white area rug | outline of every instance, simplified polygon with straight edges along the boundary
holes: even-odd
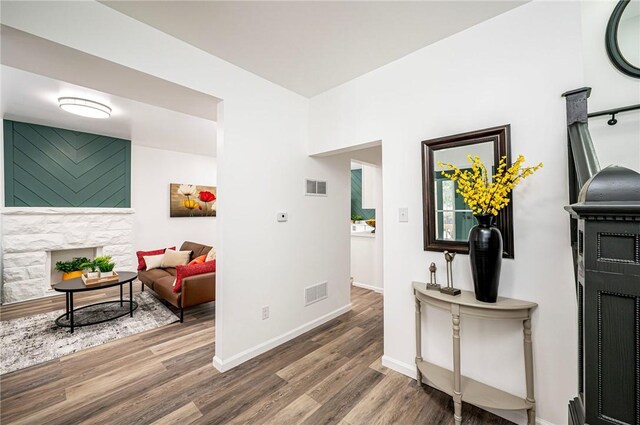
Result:
[[[175,322],[180,320],[153,295],[148,292],[134,294],[134,298],[139,307],[133,312],[133,318],[126,316],[108,322],[82,327],[76,327],[72,335],[68,328],[57,327],[54,320],[66,311],[62,310],[6,321],[0,322],[0,375],[52,360],[85,349]]]

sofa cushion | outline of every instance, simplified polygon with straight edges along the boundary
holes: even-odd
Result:
[[[150,270],[163,267],[162,266],[162,264],[165,254],[160,254],[156,255],[153,255],[143,256],[146,266],[146,270]]]
[[[144,258],[143,259],[144,256],[155,255],[163,254],[166,249],[171,249],[175,250],[175,245],[174,247],[155,250],[149,251],[137,251],[136,253],[138,261],[138,271],[145,270],[146,270],[146,264]]]
[[[159,279],[154,282],[153,291],[176,307],[180,307],[181,293],[175,293],[173,290],[173,283],[175,279],[173,276],[168,275]]]
[[[181,291],[182,279],[187,277],[205,273],[215,272],[216,268],[216,264],[215,259],[214,261],[206,262],[199,264],[190,265],[182,266],[178,266],[176,269],[177,272],[175,282],[173,286],[173,292],[177,293]]]
[[[202,255],[194,259],[190,262],[187,264],[190,265],[204,263],[207,256],[206,255]]]
[[[174,267],[178,265],[185,265],[189,263],[193,251],[177,251],[170,249],[166,249],[163,255],[161,267]]]
[[[191,259],[207,254],[211,250],[211,246],[204,245],[189,241],[185,241],[181,246],[180,251],[184,251],[188,250],[192,251]]]
[[[216,252],[215,248],[211,248],[211,250],[207,253],[205,261],[212,261],[216,259]]]
[[[175,273],[175,269],[154,269],[150,270],[143,270],[138,272],[138,276],[139,280],[145,284],[153,289],[153,286],[156,281],[162,278],[169,277],[174,278]],[[170,272],[173,271],[173,273]]]

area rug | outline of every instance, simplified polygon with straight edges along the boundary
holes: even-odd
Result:
[[[73,334],[69,333],[69,328],[58,327],[54,322],[65,310],[61,310],[12,320],[0,322],[0,375],[35,365],[118,339],[173,323],[179,320],[176,316],[153,295],[148,292],[134,294],[138,307],[134,312],[133,318],[126,316],[105,323],[75,328]]]

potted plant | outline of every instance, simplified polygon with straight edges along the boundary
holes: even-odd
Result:
[[[366,219],[366,224],[371,227],[373,227],[373,231],[372,229],[371,233],[375,233],[376,221],[375,219],[368,219],[367,221]]]
[[[70,261],[57,261],[54,269],[63,273],[62,280],[68,280],[82,276],[83,264],[89,260],[84,257],[75,257]]]
[[[356,214],[351,216],[351,220],[353,224],[356,224],[357,221],[360,221],[364,218],[360,215],[358,215]]]
[[[91,261],[87,261],[85,262],[81,265],[83,269],[90,269],[91,271],[86,273],[87,278],[93,279],[94,278],[99,278],[100,276],[97,263],[93,260]]]
[[[115,266],[115,263],[111,261],[111,256],[101,256],[96,258],[94,261],[97,267],[100,271],[100,277],[106,277],[113,276],[113,270]]]

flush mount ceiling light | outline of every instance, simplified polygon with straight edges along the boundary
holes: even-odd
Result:
[[[71,97],[62,97],[58,99],[60,108],[70,113],[85,117],[94,118],[100,118],[102,119],[110,117],[112,109],[106,105],[86,99]]]

